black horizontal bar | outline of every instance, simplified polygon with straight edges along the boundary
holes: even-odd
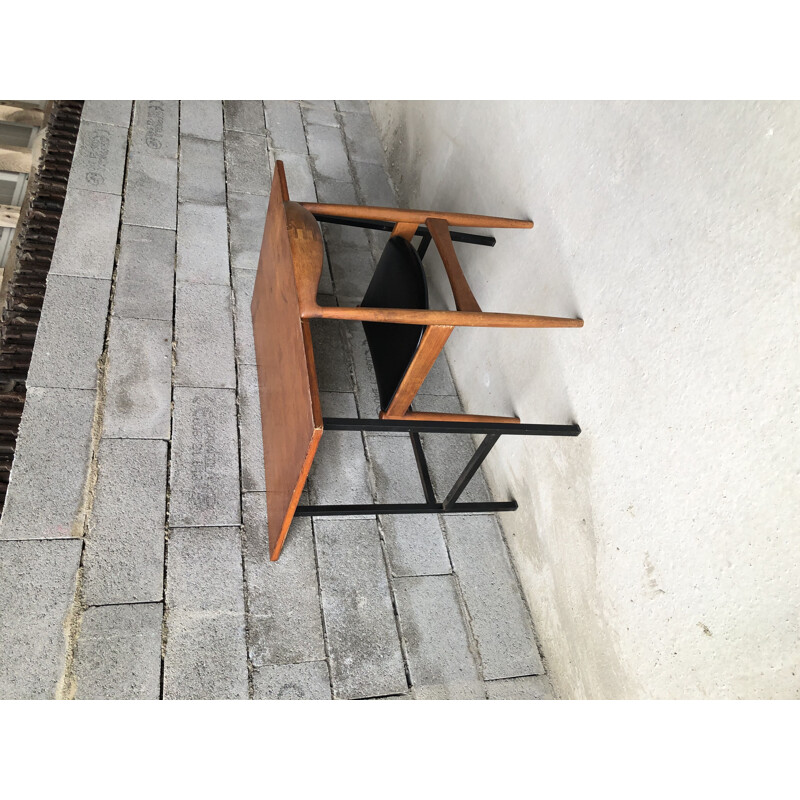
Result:
[[[451,433],[527,435],[576,436],[582,431],[577,424],[563,425],[490,422],[454,421],[437,421],[406,419],[400,420],[323,417],[323,428],[330,430],[419,432],[436,433]]]
[[[325,516],[370,515],[425,514],[433,513],[441,514],[513,511],[518,507],[516,500],[492,502],[471,502],[455,503],[446,508],[441,504],[420,503],[333,505],[297,505],[294,516]]]
[[[343,217],[321,214],[314,214],[315,219],[321,223],[336,224],[367,229],[392,232],[395,223]],[[496,240],[493,236],[465,233],[450,230],[450,234],[453,241],[482,245],[491,247],[496,244]],[[415,235],[425,236],[430,233],[425,225],[419,225]]]

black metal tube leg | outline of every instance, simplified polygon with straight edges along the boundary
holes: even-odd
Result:
[[[443,508],[448,509],[453,506],[479,468],[481,464],[499,438],[500,434],[487,434],[458,478],[443,503]]]
[[[425,497],[427,503],[432,504],[436,504],[435,494],[432,485],[426,460],[419,435],[416,431],[411,431],[410,436],[419,473]]]

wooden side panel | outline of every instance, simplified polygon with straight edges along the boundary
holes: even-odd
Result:
[[[265,460],[266,491],[270,556],[273,561],[278,558],[322,433],[322,422],[313,359],[307,347],[307,336],[301,320],[282,190],[280,170],[276,170],[272,186],[251,307],[258,377]]]

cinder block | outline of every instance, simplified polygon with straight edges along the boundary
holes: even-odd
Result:
[[[224,104],[225,114],[225,129],[265,135],[265,116],[262,100],[225,100]]]
[[[179,164],[179,177],[178,200],[182,202],[224,205],[226,201],[225,167],[222,142],[206,140],[185,136],[181,141]]]
[[[372,496],[361,434],[356,431],[324,431],[319,447],[311,468],[308,483],[312,504],[359,504],[372,502]],[[324,416],[356,417],[355,401],[352,394],[322,392],[321,397]]]
[[[191,100],[180,102],[180,127],[181,135],[193,136],[198,138],[221,141],[223,136],[223,123],[222,102],[218,100]]]
[[[176,284],[175,332],[176,346],[174,380],[176,386],[191,386],[209,388],[236,388],[234,353],[233,328],[230,287],[199,284]]]
[[[112,277],[120,215],[121,197],[116,195],[72,189],[67,194],[61,219],[49,274],[108,279]]]
[[[339,122],[333,102],[328,106],[306,105],[307,101],[302,101],[301,108],[306,125],[324,125],[334,127],[339,127]]]
[[[368,100],[337,100],[336,105],[339,111],[342,112],[370,113]]]
[[[351,161],[363,161],[385,166],[384,154],[373,119],[369,113],[341,113],[341,119]]]
[[[182,203],[178,206],[177,248],[177,265],[176,280],[186,283],[218,284],[226,286],[230,286],[230,273],[228,253],[228,238],[227,211],[225,206]]]
[[[234,270],[239,269],[256,270],[265,226],[268,197],[261,195],[230,193],[228,197],[228,208],[230,235],[230,249],[231,265]]]
[[[172,325],[169,321],[128,319],[113,317],[110,325],[108,355],[106,370],[106,396],[103,418],[103,433],[104,437],[131,439],[169,439],[170,428],[172,360]]]
[[[308,125],[307,130],[308,148],[316,172],[320,177],[340,181],[352,181],[347,153],[341,131],[338,127]]]
[[[199,389],[174,387],[173,431],[171,453],[169,521],[171,526],[240,525],[240,495],[235,391],[227,389]]]
[[[47,287],[33,354],[27,380],[27,387],[95,389],[97,384],[97,363],[103,350],[111,281],[56,275],[49,275]]]
[[[372,520],[316,519],[314,524],[323,610],[330,654],[334,697],[352,699],[407,692],[407,684],[386,572],[376,522]]]
[[[475,445],[470,435],[431,433],[421,435],[434,488],[438,496],[446,497],[474,453]],[[415,400],[414,409],[418,411],[445,413],[458,413],[462,411],[461,405],[457,397],[425,395],[420,393]],[[458,500],[465,502],[482,502],[491,500],[482,470],[478,470]]]
[[[255,669],[253,675],[254,699],[273,700],[331,700],[330,680],[327,661],[316,661],[297,664],[266,666]]]
[[[299,153],[307,153],[306,138],[299,103],[295,101],[275,100],[271,101],[264,101],[266,124],[268,137],[272,147],[279,150],[287,150]]]
[[[178,172],[178,166],[175,159],[160,155],[156,151],[143,150],[132,154],[128,162],[124,207],[122,217],[125,224],[169,229],[174,231],[176,227]]]
[[[92,605],[154,601],[162,600],[163,593],[164,541],[165,534],[167,445],[164,441],[103,439],[99,447],[97,480],[86,540],[83,589],[86,603]]]
[[[171,699],[246,699],[248,695],[247,657],[245,639],[244,604],[240,533],[237,528],[194,528],[172,531],[168,542],[166,595],[167,613],[167,633],[164,660],[164,697]]]
[[[355,393],[359,417],[372,418],[377,416],[380,410],[380,401],[375,373],[362,324],[352,324],[347,327],[347,335],[349,339],[354,372]],[[383,435],[396,436],[407,434],[388,433]]]
[[[0,699],[52,699],[64,670],[66,643],[64,624],[75,597],[77,573],[80,561],[81,541],[64,540],[0,542],[0,663]]]
[[[353,204],[359,204],[355,185],[351,179],[344,181],[333,180],[317,175],[315,179],[317,194],[320,203]],[[345,226],[333,225],[328,224],[323,227],[326,232],[332,229],[344,229]],[[359,230],[357,227],[352,230]]]
[[[337,296],[340,303],[352,305],[360,303],[364,296],[375,271],[376,263],[370,250],[357,248],[345,247],[330,241],[327,246],[330,265]]]
[[[76,699],[136,700],[160,699],[162,621],[163,608],[161,603],[138,603],[140,604],[90,607],[83,613],[74,666],[77,684]]]
[[[174,230],[122,225],[114,302],[112,312],[115,317],[171,321],[173,312],[173,292],[175,276],[175,261],[176,235]]]
[[[95,402],[95,391],[29,388],[17,441],[16,451],[0,527],[0,539],[68,538],[82,535],[84,522],[83,493],[91,455],[91,441]]]
[[[451,573],[451,567],[438,515],[385,515],[378,518],[384,532],[391,571],[394,576],[422,575],[437,575]],[[425,499],[410,439],[407,434],[392,436],[366,434],[365,438],[370,459],[370,466],[374,477],[377,503],[424,503]]]
[[[311,321],[312,340],[319,390],[325,392],[353,392],[352,369],[345,323],[343,321],[315,319]],[[335,299],[329,296],[319,296],[318,301],[322,305],[335,305]]]
[[[175,100],[147,100],[134,102],[133,127],[131,139],[131,153],[147,153],[173,159],[178,158],[179,102]]]
[[[270,150],[269,157],[271,170],[274,170],[274,164],[276,160],[281,160],[284,166],[290,198],[299,202],[316,202],[316,193],[310,161],[310,157],[306,154],[300,154],[289,151],[275,150]]]
[[[378,164],[354,160],[352,164],[362,201],[364,204],[396,208],[398,205],[396,195],[391,185],[382,162]]]
[[[239,404],[241,479],[243,492],[266,491],[262,432],[257,369],[254,365],[242,364],[239,367]]]
[[[252,270],[240,270],[236,269],[232,271],[234,291],[234,313],[236,357],[240,364],[252,364],[256,364],[253,335],[251,305],[256,272]]]
[[[316,565],[310,518],[297,518],[293,521],[278,562],[270,562],[269,556],[265,493],[248,492],[243,495],[244,529],[244,557],[248,606],[249,652],[254,667],[325,659],[325,652]]]
[[[123,127],[82,120],[70,171],[68,190],[83,189],[121,195],[128,139],[128,130]]]
[[[489,700],[555,700],[549,680],[545,675],[535,676],[504,680],[486,681],[486,687]]]
[[[484,678],[488,680],[538,674],[544,671],[535,642],[532,624],[495,515],[449,515],[444,517],[448,543],[454,567],[468,611],[482,663]]]
[[[412,684],[416,696],[421,699],[465,699],[469,697],[480,699],[485,697],[482,683],[471,648],[468,629],[463,615],[453,576],[395,577],[393,584],[401,630]]]
[[[265,137],[250,133],[227,130],[225,134],[225,153],[227,184],[230,191],[250,194],[269,195],[271,187],[271,177]]]
[[[81,120],[103,123],[128,128],[130,124],[132,102],[127,100],[85,100],[81,114]]]

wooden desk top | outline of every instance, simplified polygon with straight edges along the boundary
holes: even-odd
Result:
[[[319,257],[320,269],[322,264],[322,248],[319,227],[311,216],[316,232],[299,230],[288,222],[284,203],[289,201],[282,164],[277,162],[271,191],[251,307],[257,367],[265,459],[266,496],[270,558],[277,561],[322,434],[322,418],[309,323],[301,319],[293,255]]]

